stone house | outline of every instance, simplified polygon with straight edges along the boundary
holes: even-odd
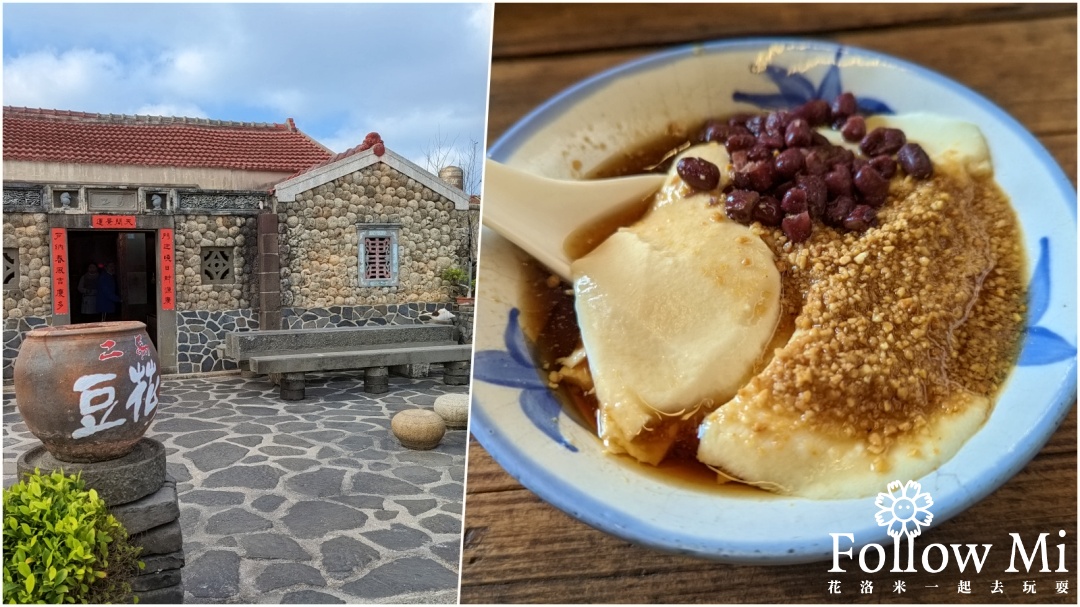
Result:
[[[374,132],[355,148],[336,155],[298,129],[290,118],[283,125],[168,117],[116,115],[5,107],[3,127],[3,257],[4,379],[11,378],[13,362],[25,333],[36,326],[98,321],[101,314],[83,311],[77,284],[89,265],[116,264],[121,302],[118,312],[108,318],[143,321],[158,349],[163,372],[187,373],[236,369],[234,362],[222,358],[221,347],[225,332],[254,329],[424,323],[443,306],[459,313],[465,337],[471,334],[471,307],[460,310],[452,303],[452,289],[439,275],[448,266],[466,267],[474,257],[478,210],[465,193],[390,150]]]

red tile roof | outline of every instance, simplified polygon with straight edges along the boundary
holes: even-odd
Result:
[[[101,114],[4,106],[3,111],[3,159],[10,160],[96,164],[221,168],[242,170],[296,172],[324,162],[333,156],[332,152],[297,129],[291,118],[284,124],[218,121],[207,119]]]

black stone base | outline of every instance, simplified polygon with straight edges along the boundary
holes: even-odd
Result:
[[[388,392],[389,388],[388,373],[387,367],[373,367],[364,369],[364,392],[372,394],[380,394]]]
[[[50,473],[58,469],[67,474],[81,474],[87,488],[93,488],[108,506],[130,503],[160,490],[165,479],[166,458],[164,446],[154,439],[142,438],[131,453],[122,457],[106,461],[85,463],[65,462],[56,459],[41,445],[26,452],[18,458],[17,468],[20,479],[24,474],[33,473],[35,469],[40,469],[42,473]]]
[[[137,593],[161,589],[172,586],[177,586],[181,584],[181,569],[174,569],[153,573],[144,573],[134,578],[131,582],[132,590]]]
[[[443,380],[446,385],[469,385],[470,374],[467,362],[448,362],[444,364],[444,371]]]
[[[282,400],[290,401],[303,400],[305,397],[305,373],[284,373],[281,377],[279,388],[279,395]]]
[[[184,601],[184,593],[182,584],[178,583],[171,586],[135,593],[138,598],[140,604],[182,604]]]
[[[151,555],[157,555],[173,553],[182,550],[182,536],[179,521],[174,521],[152,528],[144,532],[131,535],[130,542],[134,545],[142,547],[141,558]]]
[[[179,513],[178,501],[174,481],[167,480],[158,491],[135,501],[110,507],[110,511],[130,534],[136,534],[178,519]]]

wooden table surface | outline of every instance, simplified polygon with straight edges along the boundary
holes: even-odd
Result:
[[[966,602],[1077,602],[1077,428],[1075,407],[1041,452],[1025,469],[982,502],[918,538],[919,550],[932,543],[994,544],[981,574],[960,573],[953,558],[942,573],[889,573],[891,562],[878,574],[862,574],[855,565],[845,574],[828,574],[829,563],[788,566],[732,566],[643,548],[588,527],[546,504],[505,473],[474,438],[469,447],[461,596],[462,603],[687,602]],[[978,91],[1018,119],[1046,146],[1075,185],[1077,156],[1077,10],[1075,5],[524,5],[496,5],[490,95],[488,137],[491,143],[532,108],[583,78],[635,58],[683,43],[747,36],[796,36],[833,41],[887,53],[926,66]],[[1007,573],[1011,542],[1008,532],[1018,533],[1029,545],[1046,532],[1050,572]],[[1057,572],[1058,543],[1064,544],[1067,573]],[[828,594],[829,580],[840,580],[841,595]],[[907,593],[892,593],[896,580],[905,580]],[[873,582],[873,594],[859,593],[862,581]],[[959,593],[960,582],[971,581],[971,594]],[[991,593],[995,579],[1001,581],[1003,593]],[[1034,582],[1034,594],[1023,591],[1024,582]],[[1067,582],[1067,594],[1058,592],[1058,582]]]

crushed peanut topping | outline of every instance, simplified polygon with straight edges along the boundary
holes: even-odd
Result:
[[[753,228],[776,254],[782,266],[783,308],[796,329],[789,342],[774,351],[766,367],[740,392],[743,398],[766,399],[777,412],[789,415],[794,423],[806,424],[847,437],[865,439],[871,452],[884,453],[899,434],[922,428],[957,389],[990,397],[1002,386],[1016,358],[1025,315],[1024,258],[1018,224],[1009,202],[991,178],[974,178],[950,169],[922,182],[907,178],[893,180],[890,201],[879,211],[880,226],[861,234],[822,228],[800,245],[789,242],[781,230],[755,224]]]

